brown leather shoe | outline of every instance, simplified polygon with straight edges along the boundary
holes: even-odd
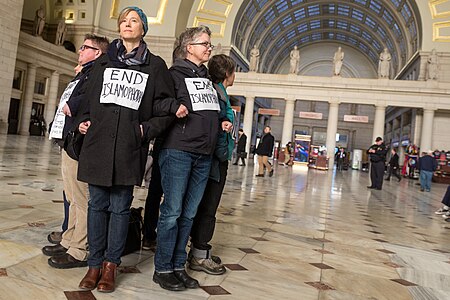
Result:
[[[92,290],[96,287],[99,280],[101,276],[101,268],[99,268],[89,267],[88,271],[84,277],[81,281],[79,285],[79,288],[83,290]]]
[[[115,289],[115,282],[117,270],[117,264],[105,261],[103,264],[102,273],[100,281],[98,282],[97,291],[107,293],[113,292]]]

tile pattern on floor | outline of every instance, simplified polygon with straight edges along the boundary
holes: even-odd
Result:
[[[433,183],[431,193],[418,193],[417,181],[404,179],[400,182],[385,182],[382,191],[368,190],[369,173],[351,170],[341,172],[312,170],[300,166],[275,168],[274,177],[255,178],[255,166],[251,160],[246,167],[230,165],[227,182],[218,212],[216,229],[212,243],[214,255],[220,256],[228,271],[219,277],[187,269],[189,274],[199,280],[201,288],[176,293],[163,290],[151,280],[154,269],[154,251],[139,251],[123,257],[117,280],[117,290],[111,294],[77,291],[79,282],[86,272],[86,268],[59,270],[51,268],[40,249],[48,244],[47,233],[60,230],[63,212],[62,185],[60,174],[60,155],[57,146],[42,137],[0,135],[0,287],[2,299],[217,299],[302,299],[306,300],[351,299],[447,299],[450,292],[450,226],[433,213],[440,205],[446,186]],[[144,206],[147,189],[136,187],[133,206]]]

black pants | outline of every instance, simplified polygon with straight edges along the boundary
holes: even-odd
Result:
[[[157,159],[154,159],[152,167],[152,174],[145,205],[144,222],[144,238],[148,240],[156,240],[156,231],[159,215],[159,210],[162,194],[163,196],[163,190],[161,184],[161,176],[159,164]]]
[[[342,158],[338,158],[337,161],[337,169],[338,171],[342,171],[343,170],[343,166],[344,160]]]
[[[208,244],[211,240],[213,236],[215,228],[216,218],[215,216],[218,208],[226,180],[228,165],[228,161],[219,163],[220,178],[219,182],[209,179],[195,217],[191,231],[191,242],[196,249],[203,250],[209,250],[213,247]]]
[[[399,179],[397,180],[401,180],[401,176],[398,173],[398,169],[400,168],[395,168],[394,170],[394,167],[390,166],[389,169],[388,177],[385,179],[390,180],[391,175],[393,175]]]
[[[446,192],[442,200],[442,203],[447,206],[450,206],[450,184],[447,188]]]
[[[376,188],[378,189],[382,189],[385,165],[383,160],[378,162],[371,162],[371,171],[370,175],[371,179],[371,186]]]
[[[245,157],[244,153],[240,152],[241,153],[237,153],[236,162],[235,160],[234,164],[238,164],[239,160],[240,158],[242,162],[242,165],[246,165],[245,161]]]

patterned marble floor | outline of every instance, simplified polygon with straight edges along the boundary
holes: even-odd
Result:
[[[62,191],[58,149],[44,138],[0,135],[0,299],[268,299],[335,300],[390,299],[450,299],[450,224],[434,213],[447,186],[434,183],[431,193],[420,193],[415,181],[406,180],[386,182],[382,191],[366,190],[369,181],[368,174],[357,171],[331,172],[277,166],[274,177],[255,178],[253,166],[230,166],[229,176],[218,214],[218,222],[213,242],[215,254],[220,255],[227,267],[227,273],[221,276],[213,276],[198,272],[190,273],[201,282],[201,289],[178,292],[164,291],[150,279],[154,269],[152,251],[137,252],[124,257],[116,293],[78,292],[77,285],[87,269],[56,270],[50,267],[40,248],[47,244],[46,235],[59,227],[63,216]],[[147,190],[136,187],[134,206],[143,206]]]

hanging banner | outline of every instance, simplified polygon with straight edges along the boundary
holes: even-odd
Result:
[[[323,114],[322,113],[310,112],[300,112],[299,115],[300,118],[309,119],[321,119],[323,118]]]
[[[367,123],[369,122],[369,118],[368,116],[356,115],[344,115],[344,121],[347,122]]]
[[[263,108],[259,108],[258,110],[258,114],[262,115],[266,115],[279,116],[280,114],[280,110],[276,109],[269,109]]]

